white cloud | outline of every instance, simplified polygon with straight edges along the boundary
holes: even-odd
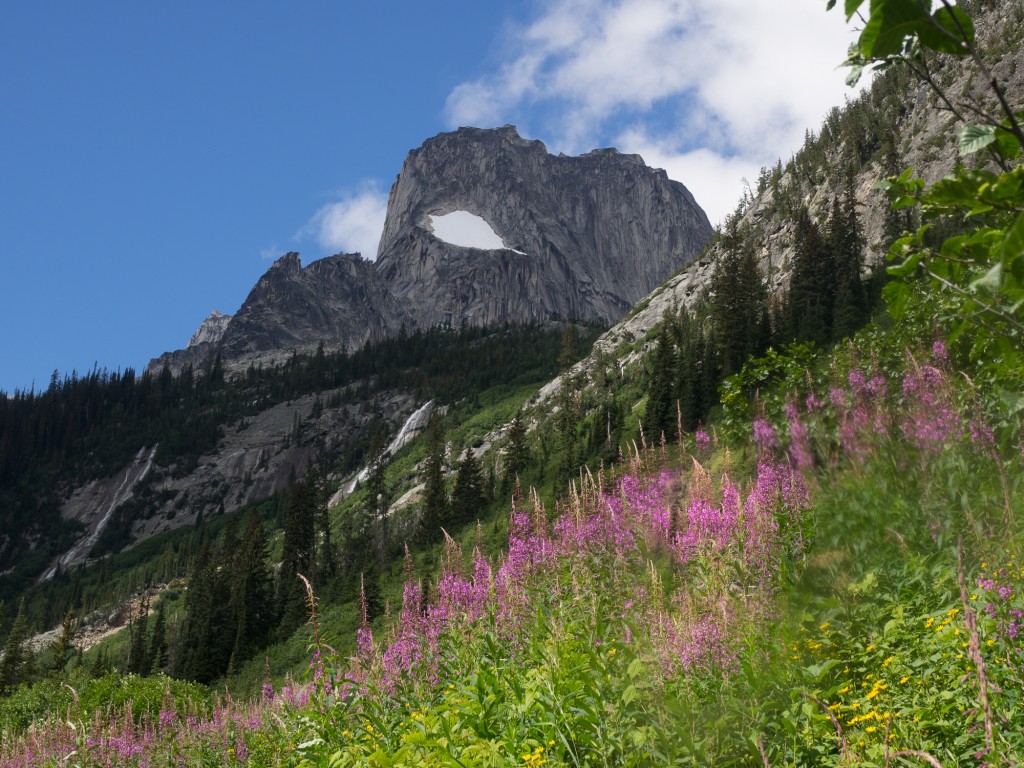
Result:
[[[827,12],[818,0],[553,0],[526,26],[510,30],[509,58],[492,73],[457,86],[447,98],[446,113],[450,125],[518,123],[557,151],[579,152],[614,141],[627,151],[636,151],[691,188],[714,222],[735,207],[741,187],[739,175],[728,180],[736,192],[725,204],[725,176],[738,173],[754,180],[760,167],[787,157],[801,145],[806,128],[816,129],[826,112],[848,93],[838,66],[852,38],[840,11]],[[710,178],[697,179],[695,173],[709,174]]]
[[[276,259],[282,255],[282,251],[278,247],[276,242],[268,247],[261,249],[259,253],[261,259],[266,261]]]
[[[617,143],[624,152],[640,154],[648,165],[665,170],[670,178],[682,181],[705,211],[713,225],[721,222],[725,216],[735,210],[744,190],[744,179],[753,185],[762,166],[757,161],[738,156],[726,157],[706,148],[702,148],[681,152],[677,150],[671,141],[653,139],[638,129],[633,129],[620,135]]]
[[[327,204],[320,208],[298,234],[296,238],[312,237],[324,248],[332,252],[360,252],[364,258],[375,259],[385,220],[388,195],[375,183],[365,183],[356,191],[342,195],[341,199]]]

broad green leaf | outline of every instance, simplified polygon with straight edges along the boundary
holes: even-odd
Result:
[[[998,292],[1002,279],[1002,262],[997,262],[984,276],[973,281],[970,285],[971,290],[976,291],[983,290],[993,295]]]
[[[895,277],[905,277],[913,274],[923,257],[924,253],[919,251],[912,254],[901,263],[897,265],[889,266],[887,270],[888,274]]]
[[[930,18],[917,0],[872,0],[871,5],[870,18],[861,33],[859,41],[860,52],[865,57],[871,59],[881,59],[899,52],[907,38],[919,33],[927,25],[931,24]]]
[[[996,138],[998,149],[1001,155],[1008,159],[1014,159],[1021,156],[1022,152],[1022,147],[1015,134],[1009,130],[1002,128],[996,129]]]
[[[814,681],[822,679],[823,675],[838,663],[835,659],[827,659],[819,664],[815,664],[807,667],[806,671]]]
[[[1014,415],[1024,409],[1024,394],[1016,393],[1003,390],[998,394],[1001,400],[1008,409],[1010,415]]]
[[[1024,251],[1024,213],[1018,215],[1014,223],[1007,231],[1002,243],[1000,251],[1000,259],[1008,263],[1020,258]]]
[[[849,21],[863,3],[864,0],[845,0],[844,8],[846,16],[846,20]]]
[[[628,665],[627,672],[629,678],[634,679],[644,671],[644,665],[641,659],[637,658]]]
[[[958,147],[960,155],[968,155],[981,150],[996,141],[996,129],[992,126],[966,125],[961,130],[958,137]]]
[[[1013,277],[1019,287],[1024,287],[1024,254],[1019,254],[1010,259],[1007,265],[1010,273]]]
[[[958,7],[948,8],[944,6],[936,11],[927,24],[923,25],[919,31],[919,37],[922,43],[933,50],[956,55],[965,55],[969,53],[968,44],[974,41],[974,27],[969,17]]]

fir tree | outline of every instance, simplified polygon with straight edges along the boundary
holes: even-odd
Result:
[[[527,443],[527,433],[526,426],[523,420],[522,409],[518,409],[509,427],[508,434],[508,442],[505,453],[504,474],[502,481],[502,489],[504,494],[508,493],[514,485],[516,477],[521,475],[529,463],[529,447]]]
[[[714,333],[718,348],[722,376],[728,376],[739,372],[749,357],[762,352],[767,347],[769,332],[767,304],[768,296],[753,247],[753,235],[748,227],[742,227],[735,216],[728,219],[722,236],[723,254],[716,264],[711,283],[712,298],[710,308]]]
[[[703,406],[702,385],[702,355],[704,343],[698,322],[686,311],[682,309],[678,321],[680,340],[680,350],[677,356],[676,391],[679,410],[678,414],[684,430],[691,431],[695,430],[705,413]]]
[[[794,231],[795,250],[789,291],[785,311],[786,336],[793,341],[812,341],[818,344],[826,344],[831,338],[831,312],[834,301],[834,265],[831,254],[816,222],[812,221],[806,207],[801,207],[797,214]]]
[[[651,360],[651,368],[649,372],[648,400],[645,413],[644,425],[647,433],[651,439],[658,440],[662,434],[669,440],[676,434],[676,399],[675,395],[676,353],[670,330],[670,319],[667,312],[660,326]]]
[[[277,592],[277,602],[281,618],[280,629],[280,638],[288,637],[295,629],[303,625],[306,619],[305,592],[296,574],[308,575],[312,573],[315,550],[316,501],[312,488],[303,479],[292,484],[285,510],[282,559]]]
[[[163,601],[158,604],[155,621],[150,636],[150,640],[147,655],[148,664],[145,674],[154,675],[165,671],[168,663],[168,646],[166,628],[165,605]]]
[[[833,200],[831,215],[828,224],[828,241],[834,263],[835,285],[835,294],[832,312],[832,338],[836,340],[847,337],[859,329],[866,319],[866,300],[861,275],[863,264],[863,245],[856,208],[857,203],[853,186],[853,176],[848,176],[842,199]]]
[[[26,681],[31,667],[31,654],[26,644],[27,634],[27,621],[25,613],[25,598],[22,597],[15,619],[5,644],[3,658],[0,662],[0,693],[8,693],[19,684]]]
[[[129,643],[127,663],[127,671],[131,674],[147,674],[150,664],[150,657],[146,654],[149,647],[148,621],[149,603],[148,597],[144,597],[140,602],[137,615],[133,609],[129,619]]]
[[[482,471],[479,463],[473,455],[472,450],[467,447],[459,464],[452,496],[452,515],[453,525],[462,525],[480,517],[485,506]]]
[[[448,516],[449,504],[444,474],[445,431],[440,416],[432,413],[427,428],[427,454],[424,471],[424,490],[419,531],[419,537],[422,543],[432,543],[440,538],[441,528]]]
[[[371,448],[371,459],[366,487],[366,516],[371,530],[378,564],[384,568],[388,541],[388,511],[390,504],[390,495],[386,475],[386,462],[383,440],[380,435],[375,435]]]
[[[65,616],[62,622],[62,632],[52,646],[52,655],[51,669],[58,676],[62,674],[66,667],[75,648],[73,643],[74,637],[74,611],[69,611]]]
[[[570,375],[571,367],[575,359],[576,331],[574,326],[568,325],[563,333],[562,348],[559,358],[560,376],[560,386],[557,400],[558,408],[555,424],[559,450],[555,491],[560,495],[566,493],[570,482],[575,478],[579,465],[579,449],[577,445],[577,430],[582,416],[580,391],[582,384],[580,377]]]
[[[209,542],[205,543],[190,573],[181,640],[175,662],[175,676],[207,683],[224,673],[229,659],[235,628],[230,620],[229,609],[230,603],[225,574],[213,552]]]

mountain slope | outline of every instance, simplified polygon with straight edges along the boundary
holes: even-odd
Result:
[[[683,185],[644,164],[641,158],[604,148],[579,157],[551,156],[541,142],[523,140],[512,126],[496,129],[464,128],[434,137],[409,154],[392,189],[377,260],[372,263],[355,254],[339,254],[302,267],[296,253],[283,256],[267,271],[220,333],[150,361],[149,370],[199,368],[219,355],[227,370],[242,370],[252,363],[281,361],[296,352],[355,350],[367,341],[375,341],[417,328],[501,325],[558,319],[609,323],[617,320],[666,277],[694,257],[712,232],[706,216]],[[434,234],[430,218],[457,211],[473,214],[488,223],[509,247],[488,249],[453,245]]]

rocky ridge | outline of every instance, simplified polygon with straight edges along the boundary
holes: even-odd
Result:
[[[611,323],[698,252],[713,231],[706,216],[683,185],[644,164],[642,158],[606,148],[575,157],[550,155],[542,143],[521,138],[513,126],[496,129],[463,128],[436,136],[409,154],[390,192],[385,225],[375,262],[356,254],[338,254],[302,266],[297,253],[285,254],[262,276],[234,316],[208,317],[187,348],[151,360],[150,371],[202,366],[218,355],[228,370],[241,370],[254,363],[276,363],[296,353],[349,350],[398,333],[400,329],[430,328],[439,325],[489,325],[565,319]],[[462,210],[483,218],[509,247],[487,250],[453,245],[434,235],[429,217]]]
[[[869,115],[896,112],[894,122],[884,128],[896,143],[897,171],[888,169],[881,157],[864,163],[852,180],[866,253],[865,271],[886,264],[885,227],[890,204],[887,196],[875,186],[892,173],[908,168],[930,185],[952,172],[957,162],[983,164],[988,161],[983,152],[962,159],[953,140],[962,125],[925,83],[913,82],[905,92],[868,91],[859,99],[869,106]],[[853,138],[832,127],[833,136],[825,142],[823,153],[813,167],[797,154],[783,169],[777,181],[739,203],[736,213],[740,223],[751,226],[756,252],[771,293],[781,296],[788,287],[794,248],[794,224],[786,201],[800,201],[822,225],[832,199],[842,194],[846,180],[842,172]],[[723,250],[714,242],[702,254],[636,304],[629,314],[596,340],[593,353],[576,364],[569,374],[587,376],[595,367],[600,356],[612,355],[623,370],[640,363],[655,343],[648,337],[668,312],[692,307],[707,297],[715,265]],[[1024,105],[1024,49],[1019,44],[1024,16],[1024,0],[1005,0],[992,12],[978,17],[977,34],[995,75],[1003,85],[1011,104]],[[939,81],[948,93],[961,95],[973,93],[984,102],[987,86],[971,61],[944,56],[936,63]],[[534,403],[548,403],[561,390],[561,379],[555,379],[540,390]],[[822,128],[823,134],[841,113],[836,109]],[[1006,32],[1015,28],[1016,43]]]

